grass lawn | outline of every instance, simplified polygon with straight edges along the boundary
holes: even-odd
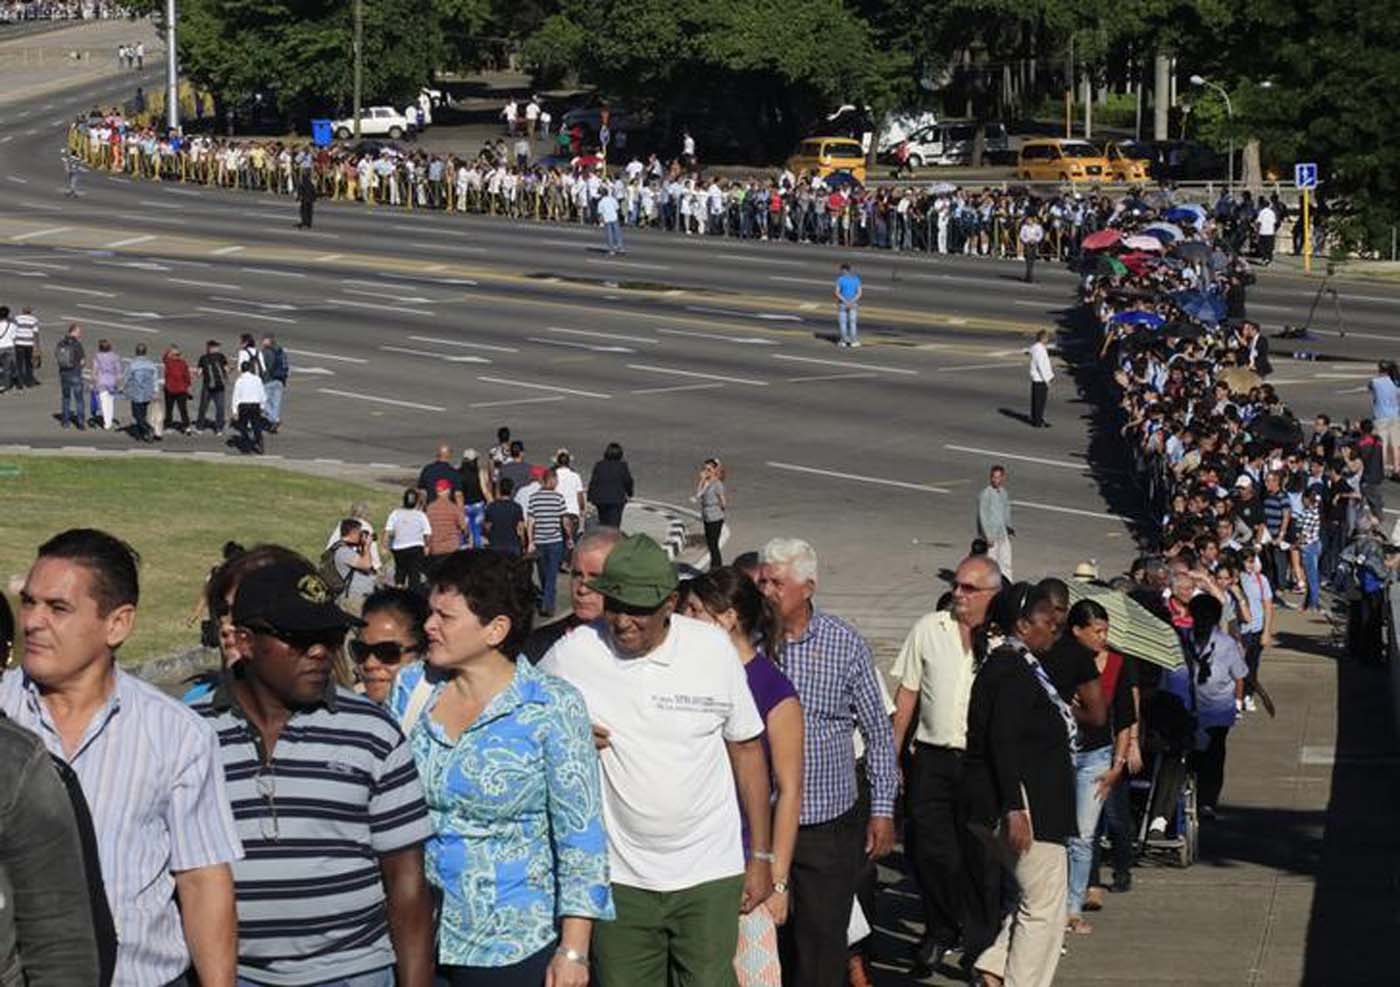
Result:
[[[198,643],[198,629],[186,625],[208,571],[218,561],[223,543],[231,539],[248,546],[262,542],[282,543],[317,559],[334,524],[354,501],[368,501],[377,528],[398,499],[394,487],[363,485],[271,468],[155,457],[12,457],[0,457],[0,579],[7,591],[24,576],[39,544],[63,529],[85,526],[102,528],[128,541],[141,555],[141,596],[135,633],[120,652],[124,663],[167,654]]]

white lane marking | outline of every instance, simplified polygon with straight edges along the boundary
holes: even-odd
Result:
[[[11,276],[46,279],[51,276],[41,271],[23,270],[18,270],[6,267],[0,267],[4,273]],[[0,266],[5,262],[0,259]]]
[[[189,220],[171,216],[132,214],[123,213],[116,214],[116,218],[124,219],[139,223],[159,223],[175,225],[190,225]]]
[[[69,231],[73,227],[65,226],[58,226],[11,236],[9,239],[13,242],[18,242],[57,234]]]
[[[877,378],[875,373],[839,373],[785,378],[786,383],[816,382],[840,380]]]
[[[1368,380],[1376,376],[1374,372],[1356,373],[1318,372],[1311,375],[1316,379],[1339,380]]]
[[[317,375],[334,376],[335,372],[327,368],[311,366],[308,367],[296,366],[290,368],[293,374],[306,375]]]
[[[219,256],[226,255],[245,251],[245,247],[238,245],[233,245],[211,250],[210,254]]]
[[[737,261],[743,264],[751,263],[801,267],[806,265],[808,261],[777,258],[771,258],[715,252],[711,252],[708,256],[728,261]]]
[[[146,334],[157,334],[158,330],[152,328],[95,319],[74,315],[61,315],[60,318],[66,321],[119,329]]]
[[[527,337],[527,341],[534,342],[539,344],[571,348],[603,353],[636,353],[636,349],[615,345],[600,345],[568,340],[562,340],[539,337]]]
[[[487,358],[471,355],[459,355],[445,354],[436,352],[395,346],[383,345],[378,348],[383,351],[430,358],[457,363],[489,364],[493,362]]]
[[[436,317],[436,313],[428,310],[398,306],[384,305],[347,299],[325,299],[324,304],[335,306],[344,306],[361,308],[379,311],[386,311],[401,314]]]
[[[941,367],[935,368],[935,372],[950,372],[1005,368],[1020,367],[1021,362],[1002,361],[998,362],[968,365]]]
[[[130,179],[114,176],[106,176],[108,181],[123,184],[132,184]]]
[[[475,402],[468,405],[469,408],[484,408],[514,405],[553,402],[566,400],[565,395],[549,395],[536,397],[482,402]]]
[[[287,352],[294,355],[307,356],[320,359],[357,364],[365,364],[370,363],[368,359],[333,354],[322,352],[287,347]]]
[[[168,266],[150,261],[114,261],[98,260],[93,263],[98,266],[109,266],[130,269],[165,272],[171,270]]]
[[[794,472],[832,477],[877,485],[894,487],[938,494],[947,494],[951,492],[949,489],[930,485],[874,477],[780,462],[770,461],[765,464],[772,468]]]
[[[0,139],[0,144],[7,143],[13,139],[15,135],[8,135]]]
[[[770,275],[769,280],[788,283],[814,285],[831,288],[832,284],[831,280],[802,277]],[[865,280],[862,284],[863,289],[877,291],[888,290],[889,286],[872,284]]]
[[[197,306],[196,311],[212,314],[221,314],[239,318],[243,318],[287,324],[296,324],[296,320],[278,316],[273,316],[243,311],[236,311],[213,307]]]
[[[1369,386],[1363,385],[1363,386],[1341,389],[1334,392],[1339,395],[1344,395],[1369,391]]]
[[[14,183],[23,185],[24,184],[28,184],[28,180],[17,176],[6,176],[7,180]]]
[[[307,275],[303,273],[282,271],[262,268],[244,266],[240,269],[245,272],[279,277],[296,278],[305,278]]]
[[[753,386],[768,386],[768,381],[714,374],[641,364],[627,364],[627,368],[641,371],[730,383],[743,384]]]
[[[854,363],[849,361],[836,359],[808,357],[773,353],[773,359],[836,366],[855,371],[874,371],[911,376],[918,376],[918,371],[905,368],[899,368],[882,365],[874,365],[862,363]]]
[[[1048,466],[1078,470],[1088,470],[1093,468],[1089,463],[1052,459],[994,450],[981,449],[957,444],[945,444],[944,448],[951,451],[962,452],[997,460],[1009,460],[1029,462]]]
[[[773,321],[784,321],[799,322],[803,321],[801,316],[788,314],[768,313],[758,313],[755,317],[762,320]]]
[[[541,384],[488,376],[480,376],[476,379],[485,382],[499,384],[504,386],[556,392],[562,394],[601,399],[612,399],[610,394],[567,388],[554,385]]]
[[[1044,310],[1048,308],[1059,307],[1067,307],[1053,300],[1040,301],[1014,300],[1013,305],[1021,307],[1030,307]]]
[[[286,303],[279,303],[261,302],[243,298],[212,295],[209,300],[230,303],[237,305],[250,305],[256,308],[272,311],[295,311],[297,306]]]
[[[617,266],[645,270],[670,271],[671,267],[667,265],[653,264],[639,262],[618,260],[614,258],[588,258],[585,263]]]
[[[446,264],[434,264],[423,268],[422,271],[433,273],[448,269]]]
[[[363,401],[419,410],[442,412],[447,411],[444,407],[404,401],[359,393],[327,388],[317,388],[318,393]]]
[[[264,232],[276,233],[301,238],[341,239],[339,234],[301,229],[294,227],[271,226],[265,229]]]
[[[609,339],[628,342],[655,344],[660,341],[649,338],[595,331],[553,327],[546,327],[546,331],[554,333]]]
[[[721,334],[658,328],[655,332],[663,334],[705,339],[745,345],[757,345],[776,346],[780,345],[779,341],[756,337],[748,337],[730,336]]]
[[[218,290],[237,291],[242,290],[241,286],[227,283],[209,282],[197,280],[168,277],[167,281],[173,283],[190,286],[218,289]]]
[[[203,193],[194,190],[166,188],[162,190],[167,194],[181,195],[189,197],[200,197]]]
[[[77,303],[77,308],[120,315],[129,318],[145,320],[159,320],[163,317],[159,313],[152,311],[132,311],[106,306],[87,303]]]
[[[104,249],[111,249],[145,243],[158,238],[154,235],[141,235],[139,236],[129,237],[111,242],[104,245]]]
[[[451,299],[437,299],[424,296],[386,294],[384,290],[377,291],[352,288],[345,288],[344,293],[353,294],[394,301],[403,304],[419,304],[426,303],[451,302]]]
[[[507,353],[518,353],[519,349],[514,347],[477,343],[434,337],[411,335],[407,338],[413,341],[422,342]]]
[[[477,239],[476,235],[454,230],[441,229],[427,224],[396,224],[389,227],[395,230],[470,239]]]
[[[331,253],[319,256],[313,259],[316,262],[324,263],[340,259],[344,255],[337,253]]]
[[[685,391],[723,388],[727,385],[721,383],[697,383],[691,384],[633,389],[630,393],[637,395],[658,394]]]
[[[55,263],[14,258],[6,258],[5,263],[9,264],[41,268],[52,270],[62,270],[66,271],[71,269],[69,265]]]
[[[1031,501],[1013,500],[1010,502],[1015,506],[1085,517],[1118,521],[1123,520],[1123,516],[1115,514],[1046,504]]]
[[[341,278],[340,283],[348,285],[358,285],[370,288],[375,288],[383,290],[401,290],[401,286],[397,284],[393,284],[377,281],[361,279],[351,279]]]
[[[458,278],[442,278],[438,277],[426,278],[420,274],[400,274],[382,271],[378,272],[382,277],[395,280],[407,281],[418,284],[426,280],[434,284],[447,285],[454,285],[477,286],[478,282],[474,280]],[[445,269],[446,265],[434,265],[439,269]]]
[[[116,298],[119,293],[60,285],[44,285],[45,289],[69,293],[79,294],[97,297],[112,298]]]
[[[168,209],[182,209],[186,207],[176,203],[160,202],[152,200],[140,200],[139,204],[153,208]]]

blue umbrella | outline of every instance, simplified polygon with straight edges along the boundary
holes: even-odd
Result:
[[[1154,237],[1159,240],[1165,245],[1170,245],[1176,238],[1173,234],[1166,230],[1158,227],[1154,227],[1143,230],[1141,235]]]
[[[1174,223],[1189,222],[1200,226],[1205,220],[1207,215],[1205,209],[1197,204],[1192,203],[1175,206],[1166,213],[1164,217],[1167,221]]]
[[[1225,301],[1217,296],[1197,291],[1184,291],[1175,293],[1172,298],[1183,313],[1189,317],[1208,324],[1218,323],[1225,317],[1227,309]]]
[[[1154,312],[1139,310],[1129,310],[1116,313],[1110,317],[1110,321],[1123,324],[1140,325],[1155,329],[1164,324],[1166,319]]]

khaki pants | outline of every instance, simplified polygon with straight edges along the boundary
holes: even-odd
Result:
[[[1049,987],[1053,982],[1065,934],[1067,887],[1067,851],[1063,844],[1036,841],[1018,861],[1014,875],[1020,890],[1020,897],[1014,910],[1004,920],[996,942],[978,957],[975,965],[978,970],[1001,977],[1005,987]]]

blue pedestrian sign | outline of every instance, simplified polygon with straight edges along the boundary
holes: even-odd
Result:
[[[1316,163],[1296,163],[1295,168],[1295,188],[1300,189],[1309,189],[1316,188],[1318,181],[1318,169]]]

